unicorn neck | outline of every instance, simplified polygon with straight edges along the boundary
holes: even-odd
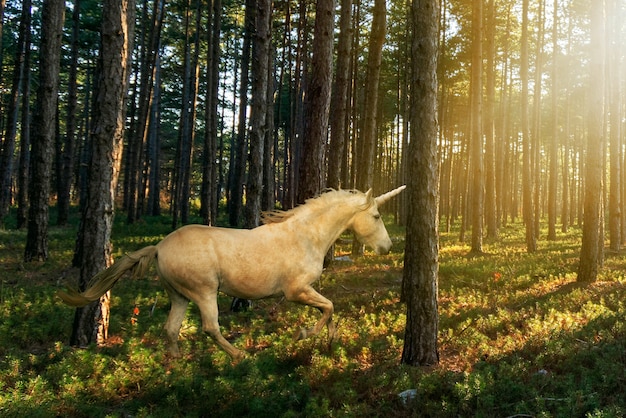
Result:
[[[351,226],[351,221],[358,209],[353,205],[339,203],[333,207],[318,208],[315,213],[301,219],[304,233],[302,235],[306,236],[315,244],[315,248],[318,248],[322,257],[326,254],[332,245],[340,236],[343,232]]]

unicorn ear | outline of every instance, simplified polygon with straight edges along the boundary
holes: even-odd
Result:
[[[375,198],[376,201],[378,206],[379,206],[385,203],[393,197],[400,193],[401,192],[406,188],[406,184],[379,196]]]

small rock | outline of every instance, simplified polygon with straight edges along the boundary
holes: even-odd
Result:
[[[408,405],[407,404],[415,399],[417,395],[417,390],[415,389],[408,389],[398,394],[404,405]]]

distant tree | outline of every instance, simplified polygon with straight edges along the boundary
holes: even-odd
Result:
[[[317,0],[316,6],[313,45],[313,52],[311,66],[312,76],[306,92],[305,101],[306,112],[305,123],[306,128],[299,171],[297,194],[297,203],[303,203],[306,199],[318,194],[321,190],[324,179],[324,168],[325,146],[327,141],[332,78],[332,70],[335,0]]]
[[[270,50],[271,33],[270,31],[272,0],[257,0],[256,4],[255,29],[253,33],[252,58],[252,100],[250,120],[250,131],[249,170],[246,191],[246,207],[245,226],[250,229],[259,225],[263,190],[264,165],[266,149],[265,148],[266,136],[271,134],[267,131],[268,94],[267,96],[270,63],[269,58],[271,57]]]
[[[590,43],[591,57],[589,69],[590,73],[587,144],[584,196],[583,231],[581,252],[577,278],[578,282],[591,282],[596,280],[604,246],[600,231],[603,167],[603,145],[604,141],[603,128],[604,106],[604,21],[604,1],[600,1],[589,6],[591,19],[591,32]]]
[[[622,71],[620,55],[616,54],[610,54],[607,59],[609,77],[607,81],[610,85],[608,89],[608,95],[610,156],[609,225],[610,249],[619,252],[622,242],[622,224],[623,220],[621,191],[622,187],[622,161],[623,155],[622,146],[622,96],[623,92],[621,78]],[[607,48],[613,45],[618,45],[620,41],[620,34],[619,29],[622,19],[618,12],[619,2],[615,0],[607,0]]]
[[[341,0],[341,11],[339,23],[340,27],[337,51],[337,60],[334,84],[332,92],[330,117],[331,133],[328,156],[328,173],[327,186],[338,189],[341,184],[342,165],[348,130],[346,122],[350,76],[350,59],[352,55],[352,0]]]
[[[553,114],[552,131],[552,140],[548,149],[549,153],[549,170],[548,193],[548,240],[556,240],[557,197],[558,181],[558,161],[559,139],[558,96],[559,98],[558,85],[558,74],[557,69],[559,53],[558,42],[558,19],[553,19],[552,28],[552,69],[551,73],[552,85],[552,92],[551,109]],[[553,16],[557,16],[558,12],[558,2],[554,0],[553,9]]]
[[[173,213],[172,228],[175,229],[179,220],[184,224],[188,223],[190,209],[191,181],[190,176],[192,169],[192,164],[195,136],[195,124],[197,112],[199,56],[199,44],[201,13],[203,9],[199,1],[195,13],[195,23],[191,20],[194,16],[191,1],[187,0],[185,16],[185,34],[183,68],[182,104],[181,108],[176,155],[172,196]]]
[[[22,8],[20,22],[20,27],[16,49],[13,71],[13,77],[9,99],[6,105],[6,113],[7,119],[5,123],[6,128],[3,136],[0,140],[0,226],[2,226],[5,218],[8,214],[12,199],[12,185],[13,165],[19,114],[19,99],[21,90],[25,87],[25,75],[27,70],[25,57],[29,51],[27,47],[30,39],[31,23],[31,4],[30,0],[25,0],[22,4]],[[4,10],[4,4],[1,9]]]
[[[24,70],[22,84],[22,101],[21,118],[20,149],[18,173],[17,185],[18,183],[17,202],[17,228],[21,229],[27,224],[28,202],[28,188],[29,178],[30,156],[31,97],[31,35],[28,31],[25,38],[25,43]],[[24,5],[30,2],[25,0]]]
[[[498,235],[497,198],[498,196],[496,184],[496,146],[495,133],[496,73],[495,63],[496,55],[495,50],[496,44],[495,35],[497,31],[494,0],[488,0],[486,10],[485,39],[486,37],[485,47],[486,63],[485,67],[486,79],[486,94],[484,104],[485,151],[484,158],[485,192],[484,211],[484,215],[487,231],[487,238],[492,239],[496,239]]]
[[[407,227],[401,300],[407,304],[407,321],[401,362],[408,365],[421,366],[437,364],[439,360],[437,341],[438,333],[438,197],[437,108],[437,76],[439,21],[439,0],[413,0],[410,11],[412,24],[412,58],[410,124],[411,128],[409,148],[407,152]]]
[[[521,85],[521,129],[523,145],[523,171],[522,175],[523,203],[523,214],[526,230],[526,239],[527,251],[531,253],[536,251],[537,246],[534,221],[534,212],[533,195],[534,185],[532,173],[532,160],[531,156],[532,150],[528,117],[528,86],[529,60],[528,49],[529,37],[528,33],[529,21],[528,15],[529,4],[529,0],[523,0],[522,11],[522,27],[520,79]]]
[[[64,0],[44,0],[43,5],[39,68],[39,84],[33,121],[33,130],[30,173],[28,229],[24,258],[26,262],[37,260],[46,260],[48,256],[48,233],[50,188],[52,169],[53,146],[56,130],[61,43],[64,22],[65,4]]]
[[[485,191],[484,155],[483,122],[483,85],[482,81],[483,71],[483,29],[483,0],[474,0],[472,4],[472,53],[470,106],[471,120],[470,152],[471,156],[470,162],[471,172],[471,220],[472,230],[471,253],[482,253]]]
[[[96,274],[111,264],[111,247],[110,238],[114,215],[115,192],[119,173],[124,128],[125,100],[129,77],[135,14],[135,0],[104,0],[101,35],[102,39],[99,61],[99,74],[93,111],[93,128],[90,134],[91,157],[86,199],[83,206],[81,222],[77,241],[81,251],[79,287],[81,291],[85,289],[90,279]],[[107,338],[108,328],[110,295],[108,291],[100,300],[81,308],[76,308],[70,344],[77,346],[83,346],[93,343],[101,343]]]
[[[77,140],[77,131],[78,77],[80,18],[81,9],[80,6],[80,0],[74,0],[71,22],[70,59],[67,90],[68,94],[66,109],[66,131],[65,135],[58,135],[56,139],[56,165],[57,205],[57,225],[65,225],[68,223],[71,195],[71,188],[74,176],[74,168],[75,152]]]
[[[142,207],[141,178],[144,167],[144,145],[152,139],[148,146],[153,153],[148,155],[148,159],[151,163],[148,167],[149,173],[153,174],[158,168],[158,161],[154,161],[156,150],[156,135],[154,135],[160,121],[151,117],[159,110],[154,108],[154,102],[158,100],[155,83],[161,34],[165,12],[165,0],[153,0],[151,9],[149,0],[143,0],[142,29],[139,46],[141,50],[138,64],[139,68],[137,86],[138,93],[136,109],[136,114],[129,137],[125,165],[125,208],[127,212],[127,222],[132,223],[141,216]],[[155,190],[151,188],[152,207],[148,210],[154,214],[154,206],[160,204],[159,199],[154,196]],[[150,181],[151,186],[154,181]]]
[[[212,0],[212,16],[208,19],[207,30],[207,59],[206,80],[207,88],[205,104],[205,125],[203,163],[203,176],[201,194],[201,214],[205,224],[210,225],[214,223],[217,216],[218,198],[218,173],[219,165],[215,162],[218,157],[217,153],[218,133],[218,103],[219,87],[220,41],[222,13],[221,0]]]
[[[256,17],[256,0],[246,0],[245,17],[245,24],[243,42],[241,54],[241,73],[239,81],[239,106],[237,118],[237,132],[231,152],[231,157],[229,171],[229,197],[228,201],[229,223],[232,227],[239,225],[240,218],[242,214],[243,196],[243,188],[245,176],[246,160],[245,156],[247,147],[246,124],[248,105],[248,91],[250,75],[250,60],[252,36]]]
[[[356,188],[366,190],[373,186],[375,158],[378,140],[378,125],[377,121],[379,88],[383,46],[386,33],[386,0],[376,0],[373,9],[372,26],[369,40],[366,77],[365,82],[363,128],[361,137],[357,145],[357,155],[358,167]]]

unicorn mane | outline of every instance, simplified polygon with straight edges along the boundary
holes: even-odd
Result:
[[[342,189],[337,190],[335,189],[329,188],[323,190],[320,194],[312,198],[306,199],[304,204],[295,207],[289,210],[277,210],[265,211],[261,213],[261,220],[263,224],[281,223],[305,211],[311,210],[315,210],[321,207],[328,207],[338,201],[344,201],[353,196],[364,196],[364,193],[355,189],[346,190]],[[373,203],[369,201],[362,208],[366,209]]]

